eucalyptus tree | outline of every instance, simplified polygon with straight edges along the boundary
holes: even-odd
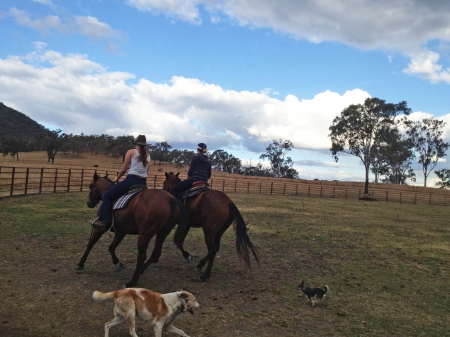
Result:
[[[47,154],[48,162],[54,163],[55,157],[58,152],[63,148],[68,139],[68,135],[64,133],[60,129],[51,131],[47,129],[42,132],[36,133],[34,137],[34,141],[37,147],[37,148],[45,150]]]
[[[210,159],[212,168],[218,171],[228,172],[229,173],[238,172],[242,165],[240,159],[235,157],[231,154],[221,149],[217,149],[210,155]]]
[[[260,159],[268,159],[270,163],[271,168],[272,176],[277,177],[298,178],[298,173],[293,167],[293,162],[291,157],[286,157],[286,154],[294,148],[293,143],[289,140],[281,140],[273,140],[272,144],[266,147],[266,153],[260,154]]]
[[[434,185],[440,187],[438,188],[446,189],[450,189],[450,170],[448,169],[442,169],[438,171],[434,171],[440,180]]]
[[[396,127],[396,117],[402,114],[408,116],[411,112],[405,101],[396,104],[388,103],[378,98],[367,98],[363,104],[353,104],[342,110],[339,116],[335,117],[332,124],[329,128],[330,132],[329,136],[332,144],[330,150],[335,161],[339,161],[339,155],[343,153],[358,157],[361,161],[365,170],[365,179],[364,198],[368,198],[369,180],[369,173],[371,165],[378,152],[379,146],[381,144],[383,135],[387,132],[386,130]]]
[[[405,125],[407,128],[406,133],[412,141],[415,149],[419,155],[418,163],[422,165],[422,170],[424,177],[424,186],[426,187],[427,183],[427,179],[430,173],[436,166],[439,160],[445,156],[446,156],[446,152],[450,144],[443,141],[442,137],[443,129],[446,124],[444,121],[435,119],[431,117],[432,118],[426,118],[421,121],[406,121]]]

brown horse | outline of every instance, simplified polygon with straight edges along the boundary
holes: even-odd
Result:
[[[117,257],[115,253],[116,248],[127,234],[138,235],[138,240],[137,244],[138,254],[136,266],[134,273],[131,280],[124,285],[127,287],[132,287],[136,285],[140,275],[152,263],[157,263],[161,254],[162,246],[166,238],[178,221],[186,226],[188,222],[188,214],[184,205],[169,193],[165,191],[157,189],[147,189],[139,193],[131,200],[126,208],[114,211],[114,225],[112,229],[115,235],[109,249],[113,263],[119,270],[124,267]],[[100,201],[104,192],[115,184],[107,177],[99,177],[95,172],[93,182],[89,185],[90,191],[87,201],[87,206],[91,208],[95,207]],[[105,232],[99,229],[93,229],[87,248],[85,252],[77,266],[78,271],[84,269],[84,264],[91,250],[95,244]],[[153,251],[148,261],[145,263],[147,249],[151,238],[156,235],[156,238]]]
[[[216,254],[219,250],[221,237],[233,222],[236,235],[236,250],[239,257],[244,261],[248,268],[251,268],[249,253],[249,248],[259,265],[259,259],[255,247],[248,236],[246,225],[237,207],[225,193],[215,190],[207,190],[198,195],[186,200],[186,205],[189,215],[189,222],[185,224],[180,223],[177,228],[174,237],[175,244],[181,251],[186,259],[192,262],[193,258],[183,247],[185,239],[189,231],[190,227],[201,227],[203,230],[208,253],[199,263],[196,267],[200,272],[208,261],[208,263],[205,273],[199,277],[203,283],[210,278],[211,272]],[[179,174],[167,173],[165,173],[166,178],[163,189],[168,191],[180,181]]]

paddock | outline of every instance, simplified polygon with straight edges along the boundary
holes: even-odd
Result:
[[[231,228],[225,233],[212,276],[205,284],[199,282],[194,263],[186,263],[172,241],[172,232],[166,241],[159,263],[151,266],[141,277],[138,286],[162,293],[183,289],[194,293],[201,306],[193,315],[182,315],[176,324],[189,335],[210,337],[259,336],[449,336],[450,297],[446,290],[450,272],[450,228],[448,224],[448,207],[288,196],[232,194],[231,198],[239,208],[248,226],[250,235],[259,252],[261,264],[248,271],[236,256],[234,242],[235,236]],[[103,336],[103,324],[112,317],[113,302],[95,303],[91,297],[94,290],[107,291],[119,289],[131,275],[136,262],[136,236],[127,236],[116,252],[125,265],[125,269],[119,273],[111,263],[108,247],[112,238],[106,233],[93,249],[83,271],[77,271],[75,267],[84,251],[91,229],[89,222],[96,212],[85,206],[86,192],[63,193],[7,197],[0,200],[0,223],[2,230],[0,238],[0,292],[3,298],[0,302],[0,336]],[[329,285],[330,291],[325,300],[312,307],[296,288],[303,278],[309,286]],[[201,229],[192,229],[186,240],[186,246],[197,257],[203,256],[206,250]],[[141,336],[153,336],[152,328],[138,320],[137,333]],[[121,326],[111,330],[111,336],[129,336],[126,327]]]

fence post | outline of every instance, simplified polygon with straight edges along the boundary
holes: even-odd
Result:
[[[385,201],[388,202],[388,191],[386,191],[386,194]]]
[[[14,195],[13,194],[14,187],[15,173],[15,167],[13,167],[12,170],[11,182],[10,191],[10,196]]]
[[[54,185],[53,193],[54,193],[56,192],[57,182],[58,169],[55,169]]]
[[[26,171],[25,186],[25,195],[27,195],[27,191],[29,178],[29,169],[28,167]]]
[[[156,174],[154,177],[154,188],[156,188],[156,184],[157,176]]]
[[[213,188],[213,179],[211,179],[211,183],[210,184],[212,190]]]
[[[321,186],[320,191],[320,198],[322,198],[323,186]]]
[[[431,200],[432,196],[430,192],[429,200],[429,204],[431,207]]]
[[[83,188],[84,174],[84,170],[83,168],[81,172],[80,185],[80,192],[81,192]]]
[[[234,189],[234,193],[237,193],[237,180],[235,180]]]
[[[286,183],[284,183],[283,195],[285,195],[286,189]]]
[[[335,196],[335,187],[333,187],[333,193],[332,197],[334,200]]]
[[[42,190],[43,178],[44,168],[41,168],[40,179],[39,190],[39,194],[41,194]]]
[[[361,190],[359,190],[359,195],[358,199],[361,199]]]
[[[298,183],[296,186],[296,197],[298,194]]]
[[[223,181],[222,188],[222,192],[224,192],[225,186],[225,178]]]
[[[400,192],[400,204],[402,204],[402,192]]]
[[[310,197],[310,193],[311,187],[309,184],[308,189],[308,197]]]
[[[68,176],[67,192],[71,191],[70,190],[71,174],[71,169],[69,169]]]
[[[415,193],[414,202],[415,205],[417,201],[417,193]]]
[[[272,196],[273,192],[273,182],[271,182],[271,193],[270,193]]]
[[[248,181],[247,192],[249,195],[250,187],[250,181]]]
[[[260,188],[259,191],[261,195],[262,193],[262,180],[260,183]]]
[[[348,193],[348,188],[346,188],[345,198],[347,201]]]

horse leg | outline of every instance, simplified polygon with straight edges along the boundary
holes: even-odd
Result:
[[[93,229],[90,236],[86,250],[79,263],[77,264],[76,269],[78,270],[82,270],[84,269],[84,265],[91,250],[105,232],[102,231],[98,229]]]
[[[109,251],[111,255],[113,264],[114,264],[119,271],[123,270],[124,266],[123,265],[119,260],[115,253],[116,248],[121,242],[125,236],[125,234],[123,234],[115,233],[115,235],[109,247]]]
[[[177,247],[182,253],[183,257],[189,262],[193,262],[194,258],[189,252],[184,249],[184,241],[190,229],[190,228],[188,225],[185,230],[181,233],[180,232],[180,236],[177,242],[175,242],[175,243]]]
[[[136,285],[138,280],[140,276],[140,271],[141,271],[147,256],[146,252],[148,247],[148,245],[153,235],[149,236],[139,235],[137,246],[138,253],[136,267],[131,280],[125,284],[125,288],[133,287]]]
[[[215,244],[215,235],[211,233],[207,235],[205,234],[205,240],[208,250],[208,254],[200,262],[197,266],[197,269],[200,271],[208,260],[208,264],[206,270],[204,274],[200,276],[200,281],[204,282],[208,279],[210,278],[212,268],[217,250]]]
[[[163,244],[170,231],[166,233],[158,233],[156,237],[154,248],[150,257],[144,264],[141,269],[140,274],[144,274],[142,273],[153,263],[157,263],[161,254]]]

